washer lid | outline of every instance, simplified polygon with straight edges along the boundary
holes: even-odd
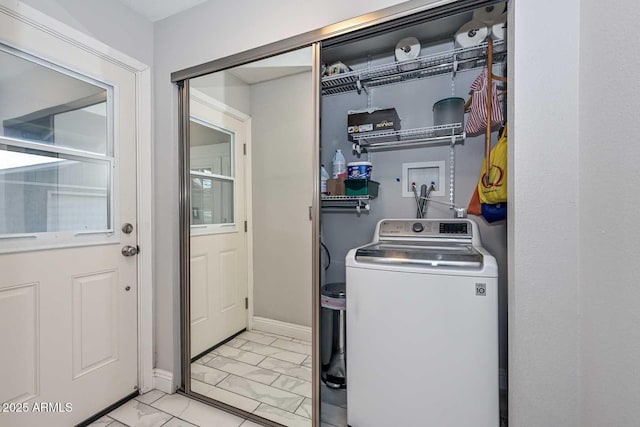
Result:
[[[356,251],[355,260],[361,262],[395,264],[416,264],[433,267],[481,268],[483,263],[483,255],[470,244],[427,242],[384,242],[373,243],[360,248]]]

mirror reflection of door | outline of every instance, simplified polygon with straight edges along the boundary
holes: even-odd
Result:
[[[190,127],[191,238],[191,357],[197,356],[245,328],[246,324],[245,298],[247,290],[246,243],[244,232],[244,160],[239,148],[245,136],[242,123],[222,113],[201,108],[194,102]]]
[[[311,426],[312,400],[311,326],[312,322],[312,223],[308,217],[313,195],[314,114],[313,104],[312,49],[307,48],[190,80],[190,142],[191,224],[190,301],[191,371],[190,388],[192,392],[286,426]]]

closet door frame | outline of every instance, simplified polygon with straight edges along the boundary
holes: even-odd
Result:
[[[179,122],[179,171],[180,289],[181,375],[178,392],[242,417],[275,426],[280,425],[237,408],[192,392],[190,388],[190,382],[184,380],[190,377],[189,287],[190,279],[190,205],[189,174],[189,80],[198,77],[307,47],[312,47],[313,57],[312,71],[313,75],[314,148],[312,172],[313,176],[313,200],[310,212],[312,221],[312,353],[313,365],[312,386],[312,427],[320,427],[320,376],[321,372],[320,351],[320,179],[320,106],[321,83],[319,72],[322,47],[334,46],[385,31],[497,3],[503,0],[411,0],[406,2],[269,44],[171,73],[171,82],[177,85]]]

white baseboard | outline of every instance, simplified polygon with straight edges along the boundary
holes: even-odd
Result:
[[[169,394],[176,392],[173,388],[173,375],[171,372],[161,369],[155,368],[153,371],[153,388]]]
[[[252,329],[259,331],[287,336],[293,338],[310,342],[312,341],[312,328],[295,324],[280,321],[261,317],[254,316],[252,319]]]

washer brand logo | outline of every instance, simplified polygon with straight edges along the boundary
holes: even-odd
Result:
[[[484,283],[477,283],[475,284],[476,288],[476,296],[486,296],[486,284]]]

